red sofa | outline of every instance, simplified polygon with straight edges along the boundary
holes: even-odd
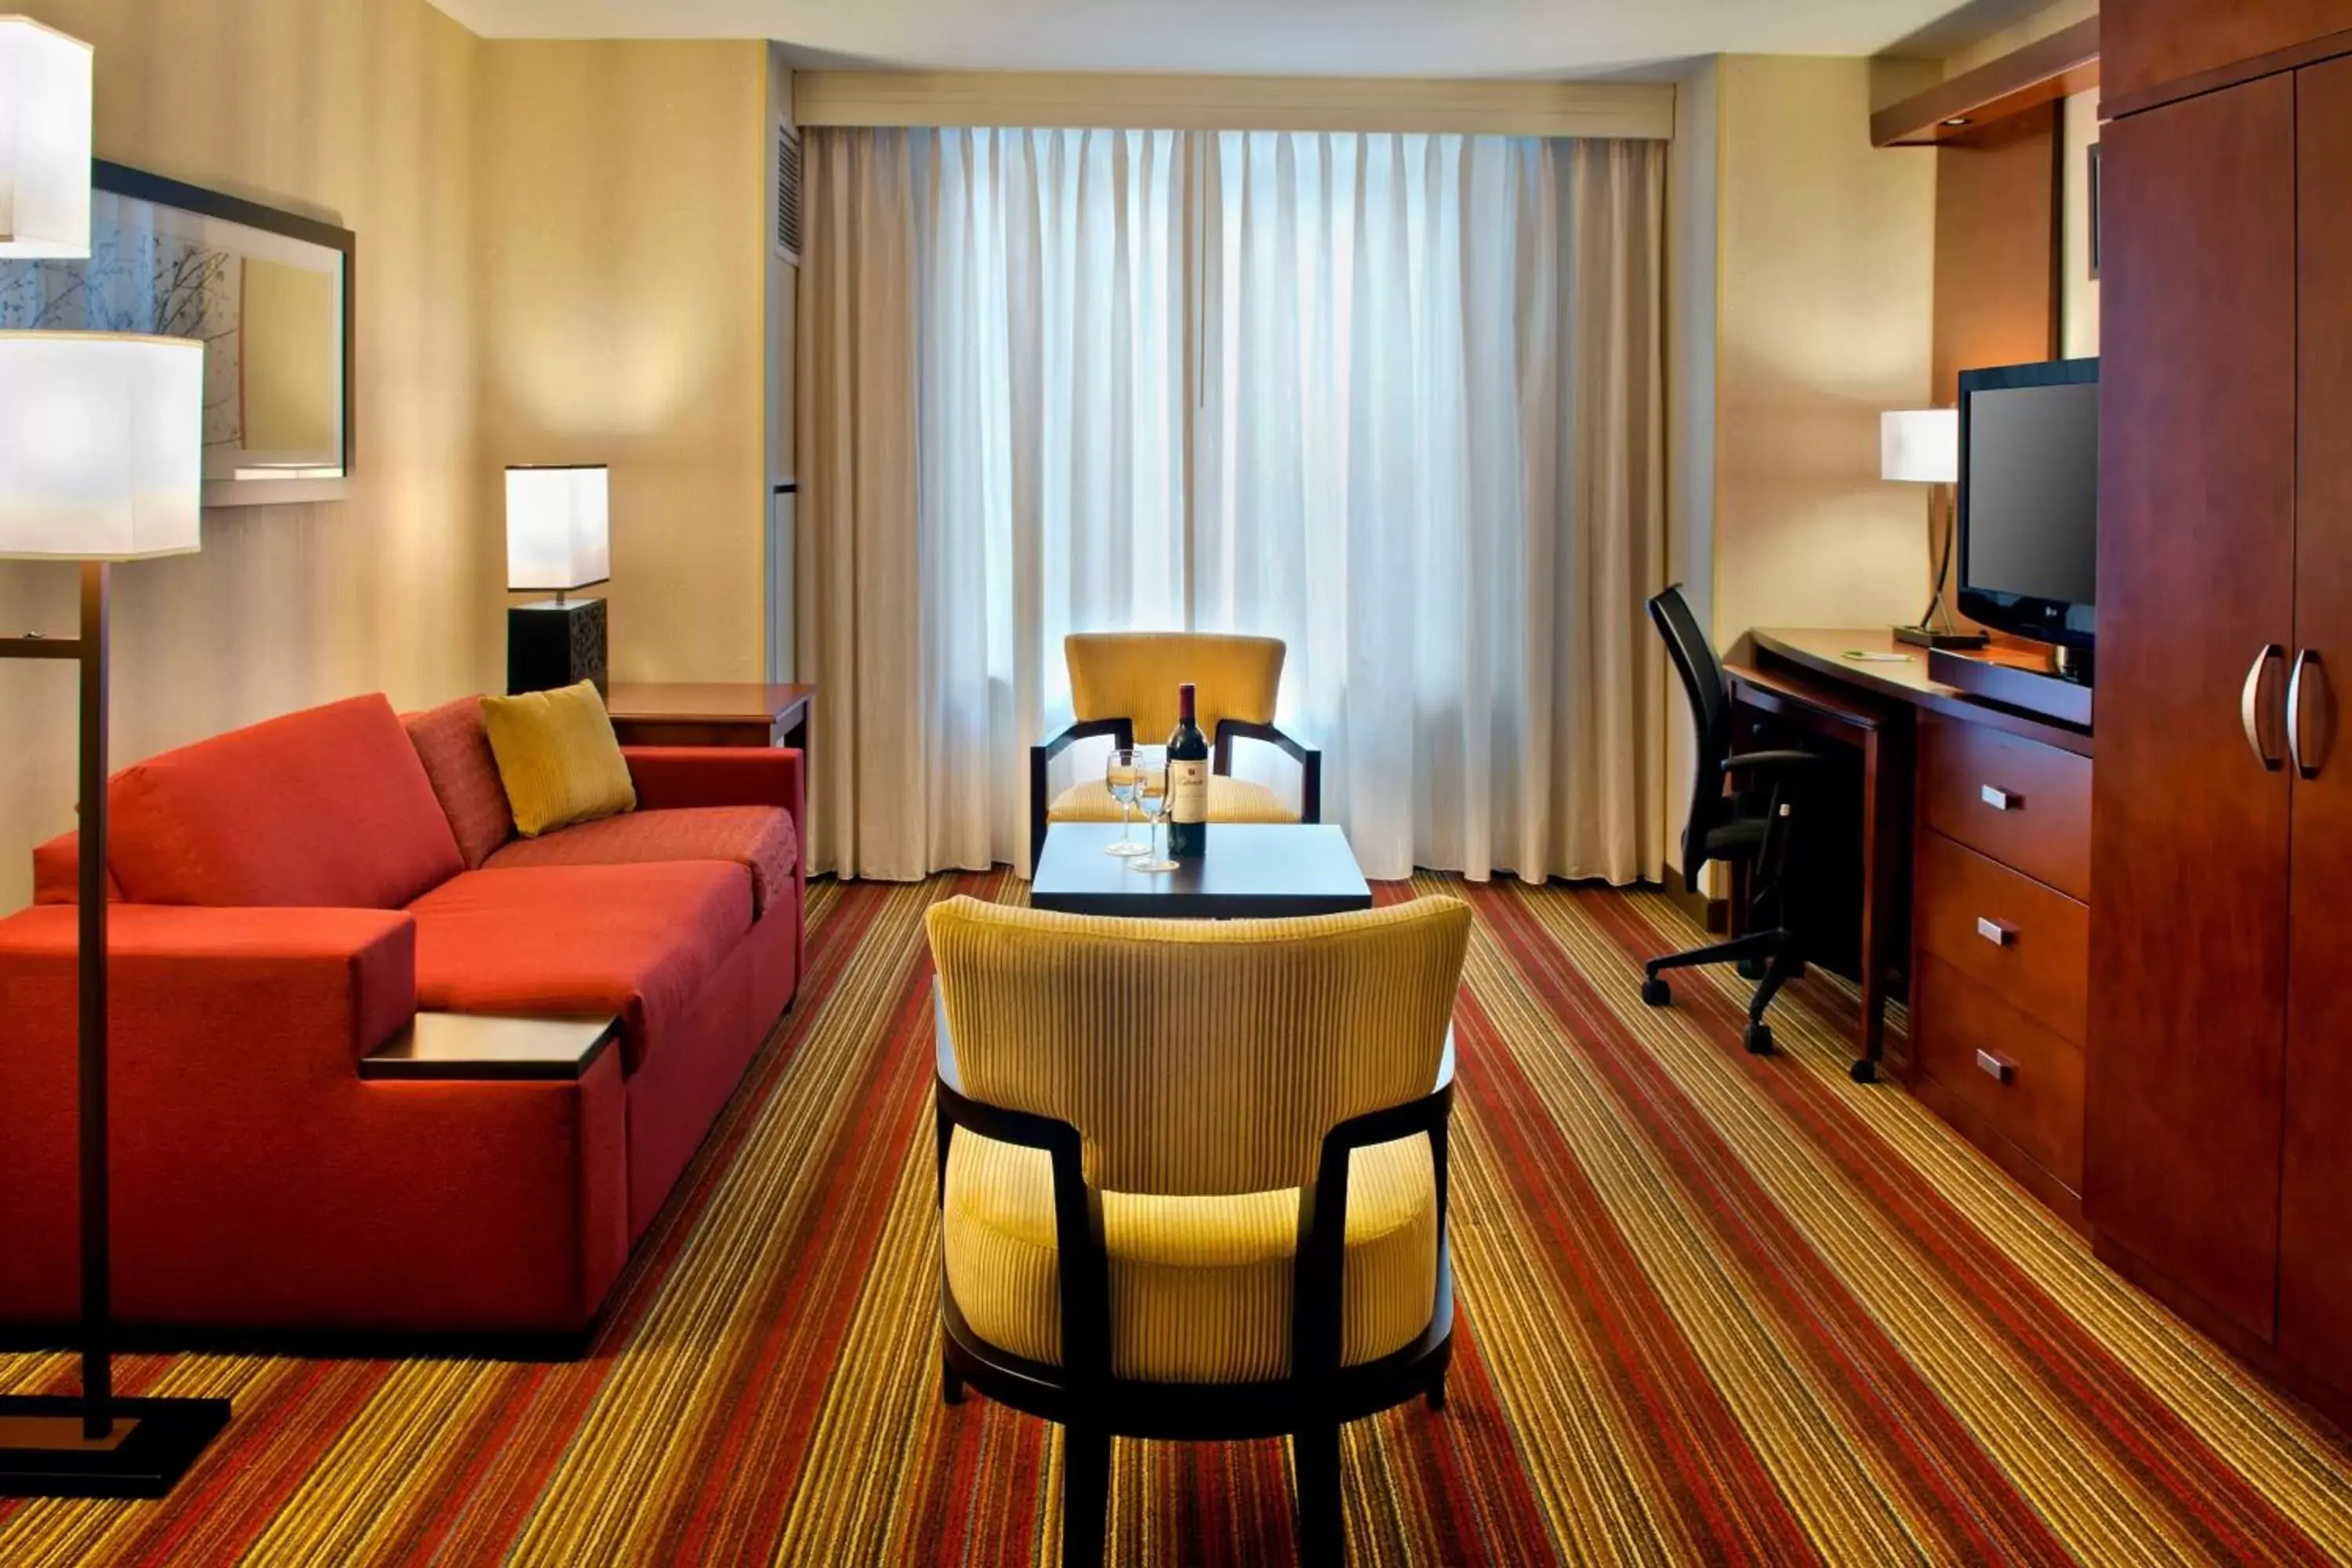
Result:
[[[402,719],[381,696],[299,712],[152,759],[115,775],[109,794],[115,1310],[122,1322],[205,1329],[567,1334],[584,1330],[799,984],[803,938],[803,773],[797,751],[628,749],[639,811],[530,840],[515,840],[474,701]],[[0,921],[0,1321],[60,1323],[76,1315],[74,842],[69,836],[36,851],[37,905]],[[622,1037],[575,1082],[362,1081],[354,1064],[399,1032],[419,1009],[544,1016],[618,1015]]]

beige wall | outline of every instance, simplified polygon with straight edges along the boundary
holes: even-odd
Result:
[[[495,42],[482,46],[475,100],[480,148],[477,185],[481,504],[496,514],[500,469],[509,463],[605,462],[612,469],[611,671],[619,679],[752,680],[762,677],[765,510],[767,47],[762,42]]]
[[[2061,350],[2065,357],[2093,357],[2100,353],[2100,287],[2089,273],[2091,222],[2088,186],[2088,149],[2100,140],[2099,91],[2095,89],[2070,96],[2063,105],[2061,184]]]
[[[19,0],[10,5],[96,46],[96,149],[100,156],[338,221],[358,232],[356,466],[346,500],[206,512],[203,553],[119,569],[112,742],[121,763],[300,705],[378,689],[406,705],[437,700],[495,679],[501,657],[495,532],[483,527],[474,479],[472,208],[465,197],[476,148],[474,79],[482,46],[424,0]],[[29,896],[29,845],[72,825],[76,704],[70,674],[60,666],[0,663],[0,910]],[[70,632],[75,609],[71,566],[0,566],[0,626]]]
[[[1668,579],[1681,584],[1703,626],[1712,619],[1715,590],[1717,357],[1718,322],[1721,129],[1719,63],[1711,58],[1699,62],[1677,80],[1675,139],[1669,148],[1667,226]],[[1682,869],[1680,831],[1692,792],[1695,730],[1677,682],[1669,670],[1663,700],[1667,710],[1667,865]]]
[[[1867,136],[1873,65],[1864,59],[1730,56],[1720,62],[1721,162],[1714,629],[1723,647],[1757,626],[1872,626],[1916,620],[1929,587],[1924,491],[1878,479],[1878,420],[1883,410],[1926,405],[1930,381],[1935,173],[1932,150],[1874,150]]]

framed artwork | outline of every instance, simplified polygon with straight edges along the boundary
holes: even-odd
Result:
[[[333,225],[106,162],[94,161],[90,256],[84,260],[0,260],[0,329],[114,331],[197,339],[205,345],[205,500],[208,506],[320,500],[340,492],[352,465],[354,235]]]

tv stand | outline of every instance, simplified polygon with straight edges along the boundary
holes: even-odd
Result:
[[[1927,654],[1927,673],[1933,680],[1964,692],[1975,699],[2083,730],[2091,728],[2094,710],[2090,654],[2085,650],[2053,649],[2046,652],[2029,652],[1995,646],[1974,651],[1934,649]]]

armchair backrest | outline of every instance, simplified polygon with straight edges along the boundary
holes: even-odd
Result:
[[[1453,898],[1429,898],[1382,910],[1290,921],[1164,921],[1065,915],[959,899],[933,907],[928,923],[956,1065],[967,1097],[1003,1108],[1057,1118],[1080,1130],[1089,1181],[1105,1190],[1165,1195],[1223,1195],[1300,1186],[1314,1180],[1323,1136],[1339,1121],[1428,1094],[1443,1054],[1470,931],[1470,909]]]
[[[1227,718],[1262,724],[1273,723],[1286,647],[1279,638],[1192,633],[1087,633],[1066,637],[1065,648],[1075,717],[1081,721],[1122,718],[1131,720],[1139,744],[1162,742],[1177,723],[1177,686],[1189,681],[1196,686],[1196,720],[1203,733],[1213,740],[1218,721]]]

